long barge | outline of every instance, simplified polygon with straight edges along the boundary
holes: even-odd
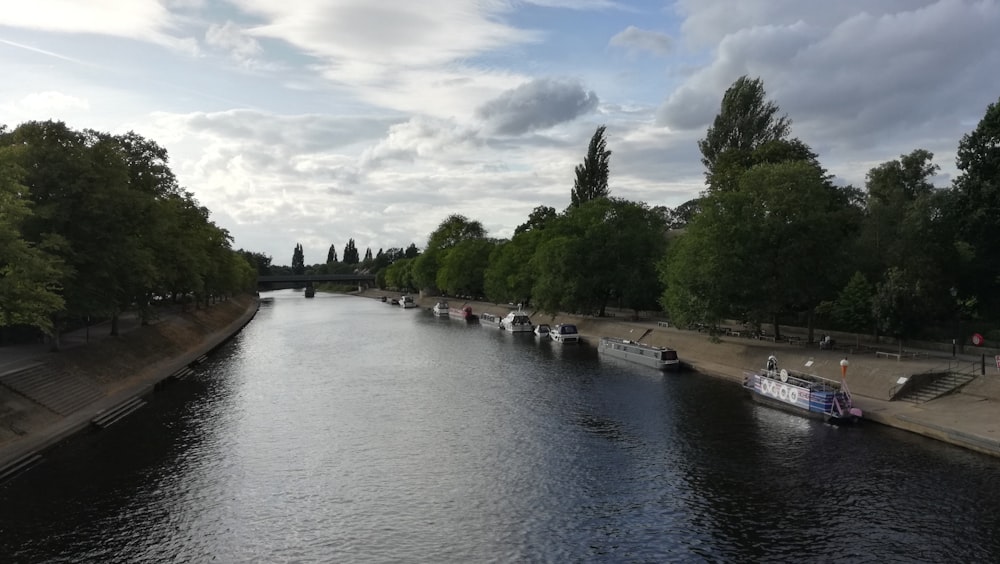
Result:
[[[601,337],[597,351],[605,355],[626,360],[664,371],[680,369],[680,363],[676,350],[666,347],[659,347],[624,339],[609,337]]]

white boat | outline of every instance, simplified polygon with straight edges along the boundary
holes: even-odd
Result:
[[[447,301],[439,301],[433,306],[432,310],[433,314],[437,316],[449,316],[449,305]]]
[[[555,342],[564,343],[578,343],[580,340],[579,334],[577,328],[574,324],[557,324],[549,333],[550,338]]]
[[[518,310],[512,311],[500,321],[499,327],[504,330],[515,333],[520,332],[533,332],[533,326],[528,315],[518,308]]]
[[[548,338],[550,333],[551,327],[547,324],[540,324],[534,327],[534,331],[535,335],[541,338]]]
[[[658,347],[623,339],[608,337],[601,337],[598,349],[599,353],[633,362],[661,370],[677,370],[681,366],[676,351],[670,348]]]
[[[499,317],[490,313],[484,312],[478,315],[479,324],[486,325],[492,327],[499,327],[501,320]]]
[[[418,307],[413,297],[408,295],[404,295],[399,298],[399,306],[405,309],[414,308]]]

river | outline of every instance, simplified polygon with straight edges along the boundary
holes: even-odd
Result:
[[[559,345],[362,298],[283,291],[270,293],[253,322],[186,379],[157,392],[145,407],[108,430],[80,435],[46,454],[45,462],[0,488],[0,562],[625,562],[715,561],[976,562],[1000,559],[1000,460],[874,424],[842,429],[753,403],[733,383],[699,374],[667,374],[598,355],[592,346]]]

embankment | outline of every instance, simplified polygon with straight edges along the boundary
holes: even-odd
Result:
[[[79,382],[94,394],[94,401],[71,413],[62,415],[5,386],[0,387],[0,471],[26,456],[39,452],[88,427],[95,416],[132,398],[150,393],[160,383],[220,345],[236,333],[252,319],[258,308],[258,298],[252,295],[243,295],[205,308],[182,313],[171,313],[149,325],[136,327],[116,337],[93,338],[88,344],[26,360],[25,364],[41,368],[52,375],[52,380],[69,379]]]

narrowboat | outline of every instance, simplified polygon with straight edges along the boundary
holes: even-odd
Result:
[[[649,345],[629,340],[610,337],[601,337],[598,349],[599,353],[633,362],[661,370],[679,370],[680,364],[677,353],[674,349]]]

